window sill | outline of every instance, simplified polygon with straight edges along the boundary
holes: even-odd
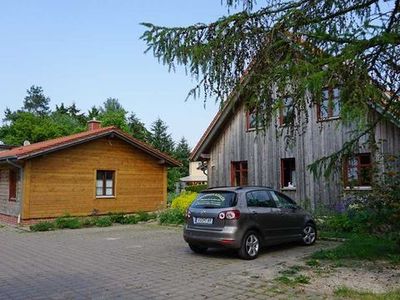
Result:
[[[9,200],[8,198],[9,202],[16,202],[16,198],[9,198]]]
[[[368,191],[372,190],[372,187],[370,186],[358,186],[350,187],[348,186],[344,188],[347,191]]]
[[[113,196],[97,196],[94,198],[99,199],[115,199],[115,195],[111,195]]]
[[[296,187],[281,187],[281,190],[284,191],[296,191]]]
[[[318,119],[317,122],[321,123],[326,122],[337,120],[338,120],[341,118],[338,116],[334,117],[330,117],[322,119]]]

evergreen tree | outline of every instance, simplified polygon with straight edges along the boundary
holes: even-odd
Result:
[[[103,126],[116,126],[122,130],[128,132],[128,127],[126,115],[127,115],[127,111],[123,108],[118,99],[114,98],[109,98],[103,103],[103,107],[100,107],[99,119],[102,123]]]
[[[400,0],[379,1],[375,0],[329,0],[321,1],[299,0],[266,0],[262,1],[250,0],[222,0],[229,10],[234,7],[238,12],[228,14],[209,24],[199,23],[185,27],[167,27],[144,23],[146,30],[142,37],[155,57],[172,69],[181,64],[198,82],[188,96],[204,96],[205,100],[216,97],[222,104],[232,92],[246,96],[244,100],[249,109],[256,109],[264,127],[268,127],[283,105],[285,98],[293,99],[293,115],[282,130],[290,142],[302,129],[302,125],[309,120],[307,108],[321,102],[323,88],[341,86],[341,122],[352,122],[359,129],[354,134],[352,140],[345,144],[341,150],[321,159],[309,168],[318,176],[323,169],[328,176],[334,166],[357,145],[362,137],[372,132],[380,120],[400,113],[400,65]],[[370,120],[367,113],[371,105],[379,105],[383,112],[378,119]]]
[[[34,113],[32,114],[43,116],[48,114],[50,110],[49,111],[49,106],[50,98],[44,95],[42,87],[32,85],[27,91],[27,95],[24,99],[23,106],[23,110],[27,112]]]
[[[90,110],[88,111],[88,115],[87,119],[89,120],[98,119],[100,114],[100,108],[99,110],[96,106],[92,106]]]
[[[146,128],[143,122],[141,122],[139,118],[132,112],[128,118],[128,126],[130,134],[135,138],[136,138],[145,142],[148,142],[150,135],[150,133]]]
[[[187,141],[183,136],[177,145],[174,152],[174,157],[182,163],[182,167],[178,169],[180,173],[180,177],[188,176],[189,174],[189,163],[190,149],[189,145]]]
[[[172,135],[168,133],[168,127],[165,122],[159,118],[152,124],[151,128],[151,132],[150,139],[149,141],[152,146],[157,149],[168,154],[172,154],[174,149],[174,142],[171,136]]]

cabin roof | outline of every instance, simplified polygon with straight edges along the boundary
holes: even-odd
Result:
[[[114,126],[107,127],[90,130],[75,134],[61,137],[24,146],[16,147],[9,150],[3,151],[0,152],[0,162],[8,159],[13,160],[24,160],[29,159],[46,154],[57,151],[100,138],[110,136],[120,138],[134,147],[139,149],[158,159],[165,161],[165,163],[171,166],[179,166],[182,164],[170,156],[135,138],[125,133],[116,127]]]

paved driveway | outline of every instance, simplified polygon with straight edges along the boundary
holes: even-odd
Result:
[[[231,297],[238,299],[267,299],[268,289],[263,283],[266,279],[274,277],[279,269],[288,264],[295,263],[301,258],[321,247],[329,246],[328,242],[319,242],[313,247],[306,247],[295,245],[275,247],[264,252],[255,261],[244,261],[237,259],[234,253],[223,251],[213,251],[205,255],[193,254],[182,239],[181,228],[162,227],[154,224],[118,226],[106,228],[96,228],[36,233],[25,232],[12,228],[0,228],[0,299],[208,299],[227,299]]]

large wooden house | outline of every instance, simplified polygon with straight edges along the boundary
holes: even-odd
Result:
[[[99,121],[89,121],[89,130],[84,132],[64,137],[14,148],[0,152],[0,219],[15,223],[19,221],[26,222],[31,220],[57,217],[67,214],[75,216],[84,216],[94,214],[105,214],[111,212],[123,212],[128,213],[142,211],[152,211],[165,207],[167,196],[167,167],[181,165],[178,161],[114,127],[101,128]]]
[[[285,120],[293,111],[290,101],[286,103],[279,116],[273,119],[272,124],[264,131],[256,131],[257,119],[254,112],[249,112],[245,104],[245,95],[233,95],[221,111],[217,114],[192,152],[191,161],[203,160],[204,167],[208,170],[208,186],[266,185],[282,191],[310,209],[314,209],[320,205],[333,206],[342,202],[348,191],[371,190],[371,169],[373,162],[388,155],[400,154],[400,120],[394,117],[390,120],[382,120],[376,128],[374,137],[377,142],[378,148],[372,152],[365,140],[360,142],[358,152],[341,162],[344,170],[335,173],[331,178],[315,178],[306,167],[321,157],[329,155],[342,148],[343,144],[350,139],[351,125],[345,126],[340,121],[340,89],[335,88],[323,90],[321,104],[308,108],[309,120],[302,125],[292,144],[288,146],[286,134]],[[371,108],[370,118],[375,118],[380,114],[377,109]]]

